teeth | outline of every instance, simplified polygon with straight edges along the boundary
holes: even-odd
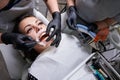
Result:
[[[42,37],[43,36],[47,33],[44,32],[40,34],[38,32],[38,35],[40,35],[39,38],[40,40]]]
[[[44,47],[46,46],[46,44],[42,42],[39,42],[38,44]]]
[[[41,38],[45,35],[46,35],[45,31],[43,32],[44,31],[39,31],[38,34],[39,35],[41,36],[36,36],[36,41],[40,46],[45,47],[47,45],[45,43],[40,41]]]
[[[39,40],[40,39],[36,38],[36,42],[39,42]]]
[[[44,33],[42,34],[41,34],[40,38],[44,35],[46,34]]]
[[[45,47],[46,45],[46,44],[42,42],[41,43],[37,37],[36,40],[36,41],[40,46]]]

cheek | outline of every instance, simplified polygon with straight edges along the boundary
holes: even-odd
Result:
[[[35,40],[36,40],[36,34],[37,33],[33,32],[28,34],[27,35],[31,37]]]
[[[43,24],[43,28],[45,31],[47,27],[44,25]]]

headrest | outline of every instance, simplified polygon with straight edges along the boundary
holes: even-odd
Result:
[[[49,22],[45,16],[42,15],[44,14],[42,14],[38,11],[35,9],[33,9],[33,12],[34,16],[41,20],[45,25],[48,25]]]

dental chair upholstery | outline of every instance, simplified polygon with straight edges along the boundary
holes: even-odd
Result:
[[[0,79],[3,80],[10,80],[10,76],[7,69],[5,62],[5,61],[1,52],[0,50]]]
[[[9,76],[11,78],[9,79],[11,80],[11,79],[15,80],[13,79],[17,80],[20,79],[24,68],[24,66],[26,63],[26,62],[18,52],[18,51],[14,49],[12,45],[8,45],[0,44],[0,48],[1,52],[0,55],[3,55],[4,61],[2,60],[3,61],[0,60],[0,63],[6,62],[5,63],[0,65],[1,66],[4,71],[2,73],[2,70],[1,73],[2,75],[0,75],[1,76],[3,75],[4,75],[4,77],[5,78],[7,78]],[[1,77],[0,78],[0,80],[10,80],[6,79],[1,79]],[[6,73],[5,76],[4,73],[5,73],[4,70],[5,72],[6,70]],[[2,67],[2,66],[6,66],[7,67]],[[0,57],[1,60],[3,58]],[[8,74],[9,74],[8,76],[7,74]]]
[[[10,45],[0,44],[0,51],[1,49],[0,58],[0,72],[1,72],[0,76],[0,80],[9,80],[13,79],[14,80],[18,80],[22,78],[22,80],[24,80],[26,76],[27,68],[29,65],[27,61],[23,59],[23,58],[18,50],[14,49],[13,45]],[[35,16],[37,17],[47,25],[49,22],[43,15],[44,14],[42,14],[38,11],[35,9],[33,11]],[[4,77],[1,77],[2,76]]]

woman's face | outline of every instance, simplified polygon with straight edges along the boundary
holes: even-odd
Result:
[[[43,24],[43,22],[36,18],[31,16],[32,17],[28,17],[22,20],[19,25],[19,31],[24,34],[30,36],[39,43],[35,46],[35,49],[39,52],[45,49],[50,46],[50,45],[52,41],[52,40],[48,42],[46,42],[46,40],[49,35],[46,34],[46,27],[47,29],[46,25]]]

